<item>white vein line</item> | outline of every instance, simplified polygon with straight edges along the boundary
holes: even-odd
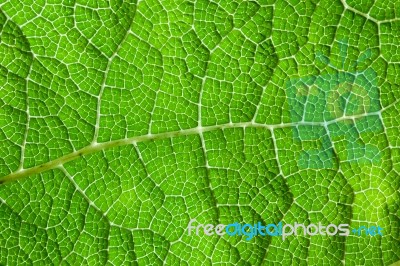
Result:
[[[108,60],[108,62],[106,68],[104,72],[104,76],[102,82],[99,94],[99,96],[97,96],[98,101],[97,102],[96,119],[95,130],[93,139],[92,144],[98,143],[97,142],[100,127],[101,111],[101,101],[108,77],[109,71],[111,67],[112,63],[114,59],[118,54],[119,51],[125,42],[130,33],[130,29],[133,23],[134,18],[132,18],[132,21],[123,38],[114,52]]]
[[[93,143],[79,150],[43,164],[28,169],[24,169],[10,174],[0,179],[0,184],[23,178],[35,174],[41,173],[45,171],[50,170],[85,155],[111,148],[125,145],[134,144],[140,142],[184,136],[191,135],[199,135],[209,131],[230,129],[233,128],[243,128],[247,127],[262,128],[273,130],[277,128],[281,128],[294,127],[303,125],[310,126],[325,126],[342,121],[349,120],[353,120],[373,115],[380,115],[381,112],[398,102],[397,100],[396,102],[379,111],[375,112],[352,116],[344,116],[340,118],[326,122],[298,122],[275,124],[263,124],[251,122],[231,123],[219,125],[198,127],[176,131],[153,134],[149,135],[149,134],[123,139],[100,143]]]
[[[28,132],[29,132],[31,116],[30,113],[29,93],[29,91],[28,90],[31,72],[32,70],[33,60],[35,59],[33,53],[32,56],[32,60],[31,65],[30,65],[25,84],[26,84],[26,116],[27,118],[25,131],[22,144],[21,146],[20,163],[19,167],[18,167],[17,171],[21,171],[23,168],[24,163],[25,159],[25,155],[26,145],[28,137]]]

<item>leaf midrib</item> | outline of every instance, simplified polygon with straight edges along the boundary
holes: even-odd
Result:
[[[275,124],[262,124],[254,122],[229,123],[218,125],[199,127],[177,131],[165,132],[161,133],[144,135],[123,139],[99,143],[93,143],[81,149],[48,162],[26,169],[21,169],[6,176],[0,178],[0,185],[6,183],[22,179],[35,174],[39,174],[46,171],[54,169],[61,165],[74,160],[82,156],[115,147],[127,145],[131,145],[142,142],[176,137],[189,135],[202,134],[209,131],[236,128],[244,128],[248,127],[257,128],[264,128],[271,131],[278,128],[294,127],[303,125],[308,126],[322,126],[326,127],[333,123],[346,120],[353,120],[373,115],[380,115],[383,110],[388,108],[391,106],[387,106],[379,111],[352,116],[343,116],[343,117],[325,122],[299,122]]]

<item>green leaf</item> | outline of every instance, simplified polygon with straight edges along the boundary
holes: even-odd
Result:
[[[283,0],[237,1],[181,0],[103,1],[81,0],[24,1],[4,0],[0,5],[0,264],[9,265],[347,265],[389,265],[400,261],[400,117],[400,25],[395,1],[314,0],[310,1]],[[258,236],[246,241],[244,236],[189,235],[187,229],[191,218],[202,224],[257,223],[349,224],[353,227],[380,225],[384,230],[383,236],[302,236],[290,236],[284,242],[281,237]]]

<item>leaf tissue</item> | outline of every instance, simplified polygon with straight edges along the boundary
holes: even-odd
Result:
[[[0,265],[390,265],[400,260],[400,24],[399,1],[371,0],[263,0],[253,1],[231,0],[99,0],[0,0]],[[349,225],[349,235],[331,234],[276,236],[267,234],[248,237],[227,230],[220,236],[217,228],[197,225],[236,225],[246,235],[258,224]]]

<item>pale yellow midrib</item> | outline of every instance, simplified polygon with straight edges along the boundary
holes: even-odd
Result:
[[[199,127],[177,131],[167,132],[155,134],[150,134],[123,139],[100,143],[93,143],[81,149],[51,161],[29,168],[19,170],[1,178],[0,179],[0,184],[2,184],[21,179],[32,175],[41,173],[58,167],[59,166],[85,155],[110,148],[126,145],[130,145],[142,142],[189,135],[199,134],[215,130],[221,130],[235,128],[244,128],[248,127],[255,128],[264,128],[270,130],[270,131],[279,128],[294,127],[304,125],[324,126],[325,127],[330,124],[345,120],[352,120],[373,115],[380,115],[381,111],[352,116],[346,116],[326,122],[299,122],[289,123],[273,124],[271,125],[252,122],[232,123],[211,126]]]

